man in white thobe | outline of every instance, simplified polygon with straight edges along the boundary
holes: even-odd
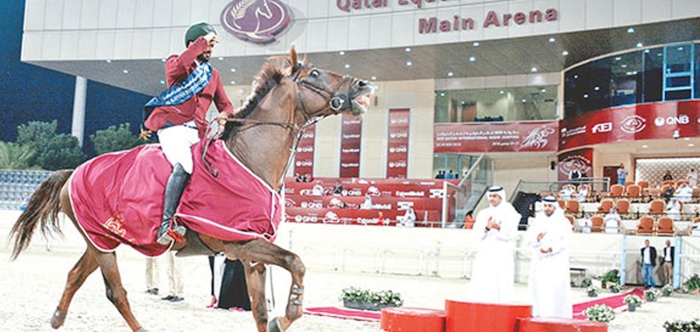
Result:
[[[507,200],[503,187],[490,187],[487,193],[490,206],[478,213],[473,230],[481,244],[472,266],[472,272],[470,298],[478,302],[495,303],[509,303],[513,300],[514,288],[514,245],[521,216]]]
[[[533,317],[551,317],[572,318],[572,308],[570,290],[569,254],[568,250],[571,230],[569,222],[558,205],[556,198],[549,196],[543,199],[543,207],[530,226],[526,236],[527,245],[532,248],[532,254],[529,281],[529,297],[532,304],[532,311]]]

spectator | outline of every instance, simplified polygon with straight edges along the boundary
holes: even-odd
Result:
[[[663,251],[663,269],[665,281],[665,284],[672,285],[673,270],[673,266],[675,253],[675,247],[671,245],[671,241],[667,239],[666,244]]]
[[[449,171],[445,177],[445,179],[455,179],[455,175],[453,171],[454,170],[449,170]]]
[[[661,197],[668,203],[673,196],[675,192],[673,186],[669,186],[671,185],[667,186],[661,194]]]
[[[299,173],[295,173],[295,182],[303,182],[303,177]]]
[[[465,216],[465,223],[464,228],[467,229],[472,229],[475,221],[474,220],[472,214],[473,216],[473,210],[471,210],[467,212]]]
[[[617,211],[615,207],[611,207],[609,213],[605,215],[604,219],[605,225],[605,233],[613,234],[617,234],[619,229],[619,226],[621,222],[621,218]]]
[[[384,226],[389,225],[390,221],[384,217],[382,210],[378,212],[377,224],[386,225]]]
[[[244,267],[240,260],[231,260],[222,255],[208,257],[211,274],[211,300],[208,308],[218,308],[242,311],[251,311],[250,297],[248,293]]]
[[[347,208],[347,205],[341,200],[338,198],[334,197],[330,200],[329,204],[329,208],[336,209],[343,209]]]
[[[679,187],[675,192],[674,195],[680,201],[685,203],[689,203],[692,199],[692,196],[693,190],[688,184],[684,182]]]
[[[583,185],[583,184],[578,187],[578,191],[576,195],[576,199],[580,202],[585,202],[589,194],[588,187],[587,185]]]
[[[591,233],[592,222],[590,218],[591,217],[590,214],[586,213],[581,221],[581,232],[584,233]]]
[[[575,187],[571,184],[565,184],[562,188],[559,194],[560,198],[567,200],[571,199],[573,194],[576,192]]]
[[[312,191],[312,195],[315,196],[323,196],[324,190],[324,189],[321,184],[321,181],[317,181],[315,185],[313,186]]]
[[[687,179],[691,188],[693,188],[697,187],[698,175],[695,169],[693,168],[691,168],[687,176]]]
[[[22,193],[22,194],[19,201],[19,207],[20,211],[24,211],[26,208],[29,201],[31,197],[26,191]]]
[[[412,206],[407,208],[406,212],[397,225],[397,226],[402,227],[413,227],[415,226],[416,216],[415,212]]]
[[[682,207],[681,204],[677,198],[672,198],[670,202],[668,203],[667,208],[666,214],[675,221],[680,220],[681,212]]]
[[[161,298],[161,300],[172,302],[179,302],[184,300],[183,293],[183,278],[180,263],[176,259],[173,251],[168,251],[164,254],[167,260],[169,288],[169,294],[165,297]],[[148,257],[146,263],[146,273],[147,293],[154,295],[158,295],[159,289],[158,287],[160,274],[160,266],[159,261],[160,257]]]
[[[570,171],[569,175],[569,179],[573,182],[578,182],[581,177],[581,173],[579,169],[575,167]]]
[[[626,178],[628,174],[627,169],[626,171],[622,162],[617,170],[617,174],[618,178],[617,180],[618,184],[625,185],[626,181]]]
[[[372,209],[372,201],[371,197],[368,192],[366,195],[365,193],[365,199],[363,203],[361,204],[360,209]]]
[[[445,177],[445,171],[443,170],[439,170],[437,176],[436,174],[436,179],[444,179]]]
[[[343,187],[341,181],[339,180],[337,180],[335,185],[333,188],[333,194],[336,195],[342,195],[343,191]]]

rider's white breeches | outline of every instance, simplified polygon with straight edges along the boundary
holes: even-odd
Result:
[[[193,161],[190,147],[199,141],[198,131],[193,121],[180,125],[172,126],[158,130],[158,135],[162,150],[164,153],[167,159],[173,166],[179,162],[188,174],[191,174],[193,169]]]

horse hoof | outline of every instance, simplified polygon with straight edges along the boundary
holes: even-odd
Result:
[[[268,324],[267,332],[282,332],[278,323],[278,318],[273,318]]]
[[[57,329],[63,325],[67,314],[67,312],[61,311],[57,309],[56,310],[51,319],[51,326],[53,329]]]

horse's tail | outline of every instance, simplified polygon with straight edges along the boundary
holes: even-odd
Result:
[[[14,238],[14,246],[11,259],[15,260],[21,252],[27,248],[32,238],[36,226],[40,223],[43,236],[48,236],[51,231],[62,234],[58,220],[58,214],[61,210],[60,203],[60,196],[61,190],[72,174],[73,170],[61,170],[54,173],[41,183],[27,204],[26,208],[21,214],[16,222],[13,226],[9,235],[10,239]]]

